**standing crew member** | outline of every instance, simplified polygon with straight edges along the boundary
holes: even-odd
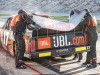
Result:
[[[24,56],[25,50],[25,44],[24,37],[23,37],[25,33],[27,25],[32,24],[36,27],[38,27],[34,24],[36,23],[31,19],[32,18],[28,15],[27,14],[25,11],[21,10],[19,10],[18,14],[12,18],[11,23],[12,24],[10,24],[14,33],[14,36],[16,44],[16,49],[17,47],[16,51],[17,51],[15,60],[16,68],[21,69],[25,69],[26,68],[23,64],[22,60]]]
[[[78,62],[81,62],[83,57],[82,58],[82,53],[75,53],[74,56],[73,60],[77,59],[78,57]],[[74,11],[77,11],[75,12],[80,13],[80,10],[75,9],[73,10],[72,10],[70,14],[70,19],[73,14],[74,16]]]
[[[85,64],[84,62],[83,65],[87,65],[87,68],[93,68],[97,67],[97,63],[96,52],[96,42],[98,37],[96,29],[96,26],[97,24],[93,17],[92,17],[87,9],[84,10],[87,12],[84,18],[84,22],[87,22],[86,25],[87,23],[86,27],[86,31],[88,35],[89,39],[90,49],[92,51],[87,52],[87,56]]]

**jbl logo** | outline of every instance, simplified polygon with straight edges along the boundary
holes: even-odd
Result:
[[[45,37],[47,38],[39,38],[38,41],[38,49],[42,49],[51,48],[51,46],[50,37]]]

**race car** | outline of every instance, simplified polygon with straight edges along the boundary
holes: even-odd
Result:
[[[42,28],[38,30],[36,30],[31,26],[28,28],[32,31],[30,32],[26,32],[25,36],[24,36],[26,48],[25,53],[25,55],[29,55],[29,58],[34,58],[49,57],[53,57],[67,55],[81,52],[90,50],[90,47],[88,42],[88,38],[87,34],[85,34],[81,26],[76,26],[78,27],[76,29],[74,29],[70,31],[60,31],[44,28]],[[14,39],[13,32],[11,28],[10,24],[12,17],[8,18],[8,19],[4,25],[0,30],[0,37],[1,43],[3,48],[7,51],[13,56],[15,56],[16,52],[17,52],[16,49],[16,44]],[[47,15],[41,15],[37,14],[39,15],[34,14],[37,16],[48,18],[52,18]],[[81,27],[81,28],[78,28],[79,27]]]
[[[0,24],[2,24],[0,28],[0,42],[2,46],[4,49],[4,50],[8,51],[13,57],[15,54],[15,43],[14,39],[13,32],[11,29],[10,22],[11,21],[13,16],[12,16],[10,17],[9,17],[5,23],[3,22],[1,23],[0,21]],[[30,36],[31,38],[32,32],[31,30],[30,32],[31,28],[30,26],[29,26],[26,32],[26,35],[24,36],[25,38],[26,50],[26,54],[30,52],[29,50],[28,52],[29,46],[29,42],[28,44],[29,38]],[[52,18],[46,14],[34,14],[33,12],[33,15],[42,16],[40,17]],[[30,15],[29,13],[28,15]],[[28,29],[29,29],[29,30],[28,31]]]

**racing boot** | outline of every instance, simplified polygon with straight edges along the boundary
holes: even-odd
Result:
[[[92,63],[89,62],[85,62],[81,64],[84,66],[85,66]]]
[[[74,56],[73,60],[76,60],[78,57],[77,53],[76,55],[75,53]]]
[[[21,61],[23,60],[19,60],[17,63],[16,68],[19,69],[26,69],[26,67],[25,67],[23,62]]]
[[[87,68],[96,68],[97,66],[97,64],[90,64],[85,67]]]
[[[82,62],[82,60],[78,60],[77,62]]]
[[[92,61],[92,63],[86,66],[88,67],[85,68],[96,68],[97,66],[96,58],[93,58]]]

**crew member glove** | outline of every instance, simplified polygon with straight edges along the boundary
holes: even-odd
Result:
[[[35,29],[42,29],[40,28],[42,27],[37,24],[35,24]]]
[[[37,23],[34,22],[31,24],[35,25]]]

